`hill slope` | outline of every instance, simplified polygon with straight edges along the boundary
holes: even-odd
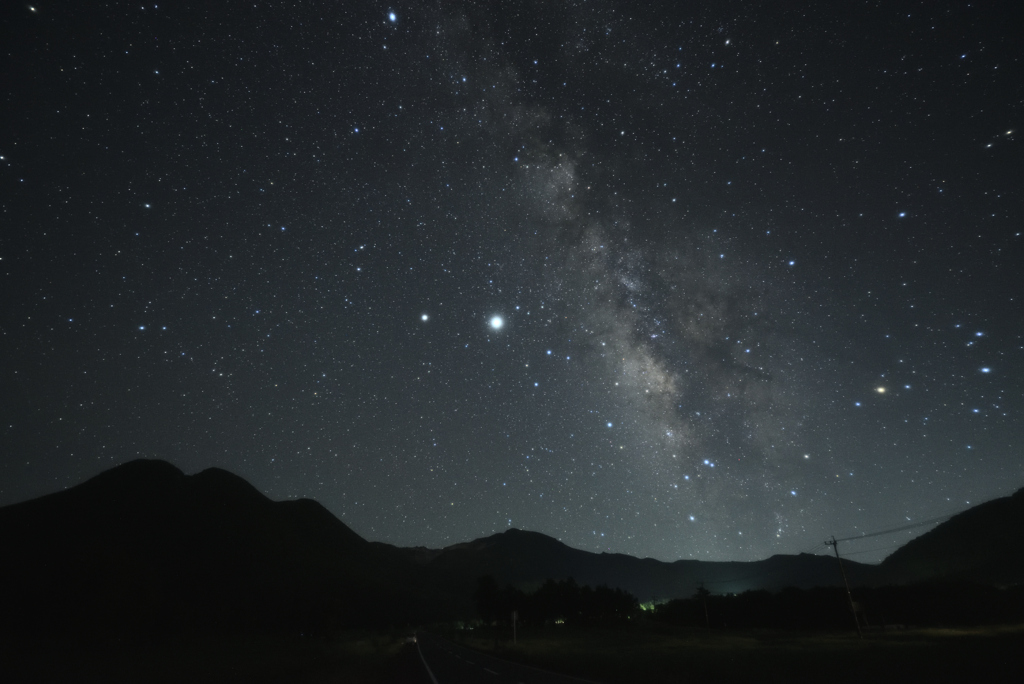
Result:
[[[881,567],[887,575],[901,582],[907,582],[940,578],[1000,585],[1024,584],[1024,488],[1011,495],[978,505],[953,517],[898,549],[884,560]]]
[[[364,623],[385,612],[393,620],[397,606],[413,614],[419,607],[406,602],[424,593],[416,587],[413,571],[402,564],[380,562],[378,551],[317,503],[307,500],[272,502],[239,477],[216,468],[188,477],[172,465],[158,461],[135,461],[113,469],[69,490],[0,509],[0,534],[4,540],[6,561],[0,567],[0,618],[9,629],[52,629],[60,624],[71,630],[90,624],[118,630],[156,630],[198,625],[214,628],[293,626],[302,629]]]

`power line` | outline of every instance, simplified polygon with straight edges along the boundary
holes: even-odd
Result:
[[[805,549],[800,551],[800,553],[810,554],[814,554],[821,549],[828,547],[824,542],[818,542],[818,543]]]
[[[942,516],[894,528],[873,532],[863,534],[834,540],[844,542],[884,535],[933,524],[947,520],[957,514],[953,513]]]
[[[889,549],[896,548],[903,546],[902,542],[897,544],[891,545],[883,547],[876,547],[871,549],[861,550],[849,552],[845,552],[841,554],[843,557],[867,553],[875,551],[885,550]]]

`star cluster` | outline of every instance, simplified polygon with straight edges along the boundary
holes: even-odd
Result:
[[[43,4],[7,10],[3,60],[9,84],[0,118],[0,342],[4,363],[0,466],[0,505],[54,491],[131,458],[165,458],[190,472],[216,465],[237,472],[273,498],[314,497],[368,539],[438,547],[514,527],[542,531],[576,547],[654,557],[747,560],[809,548],[829,534],[850,535],[932,518],[1022,487],[1020,260],[1024,170],[1016,132],[1024,109],[1024,77],[1014,29],[995,9],[958,2],[788,6],[760,3],[456,2],[267,4]],[[887,554],[875,538],[860,561]]]

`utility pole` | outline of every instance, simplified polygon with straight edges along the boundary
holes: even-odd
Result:
[[[863,639],[862,631],[850,590],[848,580],[843,567],[841,559],[838,553],[838,543],[833,535],[831,539],[826,541],[825,544],[833,547],[844,581],[850,609],[856,626],[859,637]]]

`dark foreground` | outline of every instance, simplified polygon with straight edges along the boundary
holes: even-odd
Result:
[[[848,633],[814,634],[774,631],[693,631],[648,624],[616,629],[566,629],[553,627],[521,633],[515,646],[505,636],[476,631],[420,631],[418,643],[408,643],[409,632],[346,632],[327,638],[233,637],[175,638],[145,642],[124,639],[19,643],[10,639],[0,646],[0,682],[343,682],[375,684],[441,684],[518,682],[544,684],[569,684],[571,676],[608,684],[678,682],[910,682],[1017,681],[1024,664],[1024,625],[961,629],[930,629],[868,633],[863,641]]]
[[[611,630],[567,630],[548,628],[538,632],[521,634],[517,645],[483,636],[462,636],[462,643],[514,660],[608,684],[690,682],[912,682],[1017,681],[1024,664],[1024,625],[955,629],[928,629],[866,633],[862,641],[853,633],[840,632],[816,634],[787,631],[749,630],[721,631],[683,630],[651,625],[631,629]]]

